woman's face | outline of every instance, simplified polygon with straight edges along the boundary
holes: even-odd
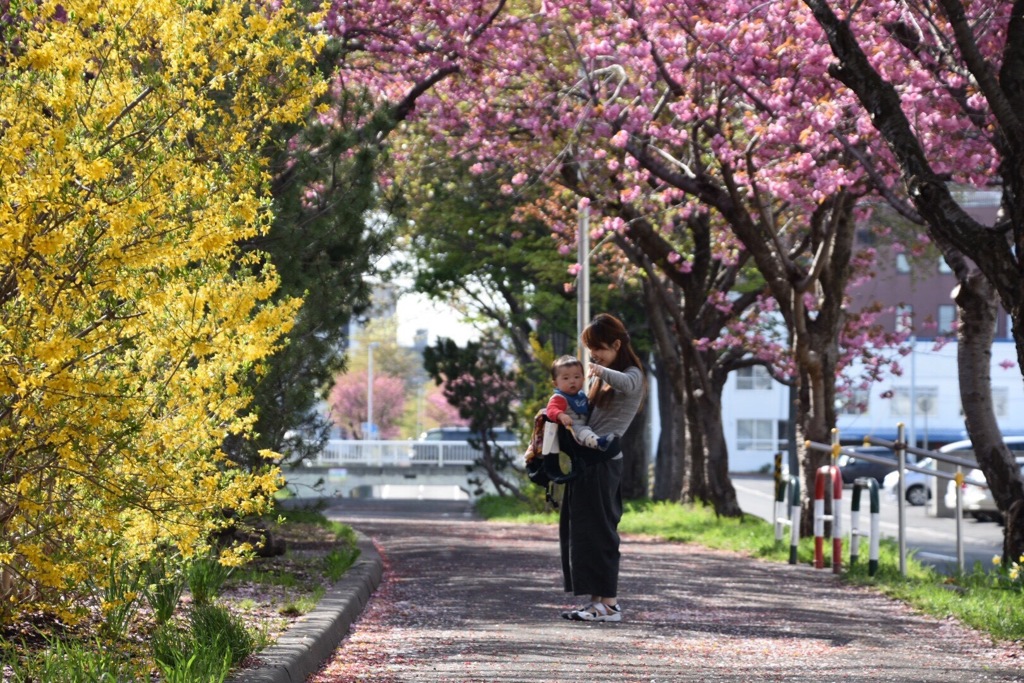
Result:
[[[592,361],[602,366],[609,366],[613,364],[618,354],[619,349],[621,345],[621,341],[617,340],[610,346],[588,347]]]

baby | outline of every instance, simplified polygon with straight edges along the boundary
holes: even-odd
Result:
[[[551,369],[552,379],[556,389],[548,402],[545,412],[548,419],[564,426],[572,432],[577,442],[588,448],[606,450],[614,435],[598,436],[587,424],[589,413],[589,402],[583,389],[584,383],[583,363],[574,356],[564,355],[553,362]]]

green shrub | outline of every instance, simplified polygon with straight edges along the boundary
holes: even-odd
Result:
[[[256,650],[257,644],[256,639],[241,622],[225,609],[216,605],[207,604],[194,606],[190,613],[190,623],[193,636],[197,642],[220,644],[231,654],[231,664],[234,665]]]
[[[121,683],[146,679],[146,673],[124,653],[113,647],[106,645],[98,639],[86,642],[53,638],[47,640],[46,647],[21,660],[13,660],[8,663],[12,671],[11,683],[49,682],[72,683]]]
[[[324,572],[327,577],[333,582],[337,582],[359,557],[361,551],[356,547],[347,545],[342,549],[333,549],[323,558]]]
[[[188,584],[193,600],[196,604],[205,604],[211,602],[219,593],[221,588],[231,573],[231,568],[221,564],[217,556],[211,555],[197,559],[188,569]]]
[[[188,627],[172,623],[164,624],[155,631],[151,640],[153,656],[165,681],[198,681],[219,683],[226,678],[230,669],[262,646],[266,639],[253,634],[224,608],[207,603],[194,605],[189,615]]]
[[[99,579],[88,580],[92,594],[101,597],[104,622],[102,628],[103,634],[114,639],[123,637],[138,609],[138,603],[142,595],[146,572],[145,568],[137,563],[122,560],[121,554],[115,549],[106,561],[105,572]]]
[[[149,606],[153,611],[156,624],[164,624],[173,616],[185,587],[186,579],[180,567],[162,556],[152,560],[148,566],[148,582],[143,588],[143,593]]]

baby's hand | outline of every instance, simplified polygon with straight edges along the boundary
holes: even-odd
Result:
[[[573,424],[573,420],[571,416],[563,412],[558,415],[558,419],[560,423],[564,426],[568,427]]]

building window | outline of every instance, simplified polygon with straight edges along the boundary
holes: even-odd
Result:
[[[737,386],[737,390],[770,390],[772,387],[772,378],[766,369],[761,366],[750,366],[736,370]]]
[[[902,333],[913,334],[913,306],[905,304],[901,304],[896,307],[895,312],[895,329],[897,333]]]
[[[923,387],[919,386],[915,388],[916,409],[915,413],[916,417],[932,417],[938,414],[938,387]],[[892,394],[891,415],[895,417],[909,417],[911,413],[911,391],[909,387],[900,387],[893,390]]]
[[[937,334],[944,335],[954,334],[955,330],[956,314],[956,309],[955,305],[949,304],[942,304],[938,306]]]
[[[896,257],[896,268],[897,272],[903,274],[907,274],[911,272],[910,265],[909,261],[907,257],[904,253],[898,253]]]
[[[737,450],[770,451],[776,451],[776,421],[769,419],[739,419],[737,423]]]
[[[868,410],[869,396],[869,391],[865,389],[855,389],[843,396],[837,397],[837,414],[844,415],[862,415],[867,414]]]

